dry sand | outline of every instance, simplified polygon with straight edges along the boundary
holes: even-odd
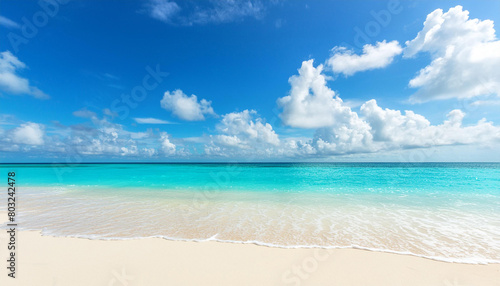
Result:
[[[173,241],[157,238],[111,241],[43,236],[38,232],[28,231],[19,232],[17,237],[18,249],[16,279],[8,278],[5,259],[7,255],[7,233],[3,229],[0,234],[0,256],[4,266],[0,272],[0,285],[25,285],[29,286],[48,285],[105,285],[128,286],[141,285],[145,286],[158,285],[385,285],[426,285],[456,286],[477,285],[500,285],[500,264],[476,265],[449,263],[411,256],[352,249],[324,250],[318,249],[284,249],[245,244],[238,244],[214,242],[193,242]]]

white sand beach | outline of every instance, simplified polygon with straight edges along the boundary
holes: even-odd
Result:
[[[384,285],[422,285],[431,286],[500,285],[500,264],[478,265],[449,263],[411,256],[352,249],[324,250],[320,249],[281,249],[254,245],[213,242],[193,242],[173,241],[157,238],[112,241],[43,236],[39,232],[31,231],[17,232],[17,244],[16,279],[8,278],[5,261],[0,278],[0,285],[50,285],[54,286],[67,285],[114,285],[119,286],[148,285]],[[0,234],[0,256],[4,262],[7,255],[7,234],[5,229]]]

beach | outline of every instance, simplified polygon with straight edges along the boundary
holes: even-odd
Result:
[[[0,240],[0,286],[93,286],[219,285],[418,286],[500,286],[500,37],[494,23],[500,23],[500,1],[386,1],[138,0],[132,1],[0,0],[0,103]]]
[[[19,164],[4,167],[16,172],[16,192],[8,196],[16,199],[15,210],[8,215],[6,205],[0,205],[0,258],[5,261],[0,280],[0,285],[294,285],[439,285],[447,286],[483,285],[500,285],[500,225],[499,164],[472,163],[448,164],[412,164],[388,163],[358,164],[297,164],[268,163],[264,164],[82,164],[74,166]],[[10,269],[10,227],[6,219],[15,224],[15,268]],[[14,271],[16,278],[7,277]]]
[[[282,248],[354,248],[384,252],[406,254],[448,262],[471,263],[500,263],[500,187],[499,183],[500,164],[403,164],[399,163],[343,164],[274,163],[256,164],[223,164],[83,164],[72,166],[43,164],[39,165],[6,165],[5,169],[16,171],[16,217],[20,230],[41,231],[44,235],[96,239],[129,239],[155,237],[171,240],[246,243]],[[6,204],[0,204],[0,211],[6,210]]]
[[[15,280],[7,276],[4,266],[0,278],[0,285],[86,285],[246,285],[420,285],[433,286],[500,285],[500,264],[477,265],[469,264],[449,263],[411,256],[352,249],[287,249],[235,243],[171,241],[159,238],[153,238],[112,241],[43,236],[39,232],[29,231],[21,231],[18,235],[18,267]],[[0,237],[2,246],[6,243],[6,231],[2,230]],[[1,246],[1,258],[6,257],[6,248]]]

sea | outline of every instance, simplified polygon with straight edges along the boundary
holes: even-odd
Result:
[[[500,263],[500,163],[146,163],[84,163],[78,164],[1,164],[0,169],[5,183],[0,196],[0,210],[6,217],[0,219],[7,228],[7,177],[9,172],[15,172],[16,220],[19,229],[41,231],[43,235],[108,240],[116,240],[158,237],[170,240],[195,241],[217,241],[229,243],[247,243],[280,248],[353,248],[418,256],[442,261],[466,263]]]

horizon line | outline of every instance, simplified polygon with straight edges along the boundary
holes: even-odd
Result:
[[[13,164],[17,165],[24,164],[34,164],[47,165],[51,164],[66,165],[93,164],[288,164],[292,163],[297,164],[312,164],[310,163],[319,164],[333,164],[337,163],[341,164],[348,163],[388,163],[395,164],[393,163],[404,164],[412,164],[435,163],[500,163],[500,161],[437,161],[415,162],[387,161],[346,161],[324,162],[291,161],[256,161],[252,162],[238,161],[219,161],[197,162],[122,162],[112,161],[110,162],[80,162],[76,163],[60,162],[7,162],[9,163],[0,162],[0,165],[9,165]]]

